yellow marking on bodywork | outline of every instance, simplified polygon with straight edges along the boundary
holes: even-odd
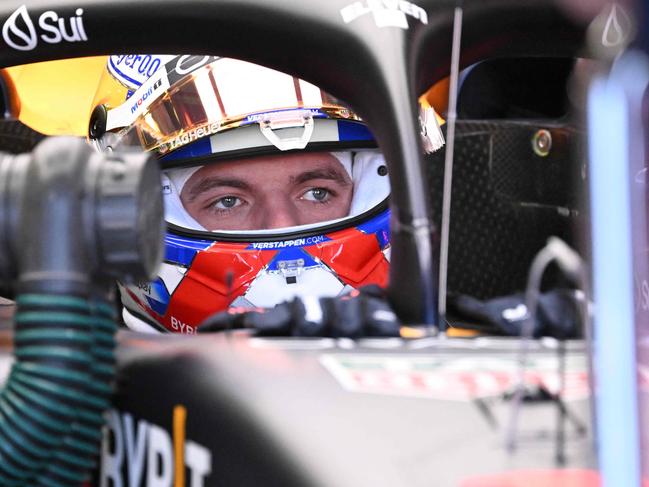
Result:
[[[175,467],[174,480],[174,487],[185,487],[185,457],[184,459],[185,449],[186,423],[187,411],[185,407],[181,405],[174,406],[173,415],[173,432],[174,454],[174,463]]]

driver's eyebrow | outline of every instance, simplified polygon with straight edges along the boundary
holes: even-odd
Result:
[[[215,176],[207,177],[189,188],[188,197],[188,202],[192,202],[203,193],[212,189],[219,187],[228,187],[249,190],[251,189],[250,185],[244,181],[239,179]]]
[[[292,184],[301,184],[316,179],[322,179],[335,181],[342,186],[347,186],[352,183],[347,179],[344,176],[340,171],[330,168],[323,169],[317,169],[303,172],[297,175],[289,177]]]

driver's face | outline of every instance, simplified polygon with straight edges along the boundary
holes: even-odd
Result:
[[[206,165],[194,173],[184,185],[180,197],[184,207],[192,217],[208,230],[255,230],[279,228],[321,222],[348,216],[353,190],[352,180],[342,165],[331,153],[317,153],[293,153],[242,159]]]

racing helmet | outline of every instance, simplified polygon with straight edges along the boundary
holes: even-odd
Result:
[[[333,297],[369,284],[387,285],[389,262],[389,187],[386,164],[368,128],[356,114],[333,97],[308,82],[268,68],[235,59],[209,56],[111,55],[96,95],[89,130],[90,139],[102,150],[145,150],[154,153],[160,162],[167,226],[164,261],[154,281],[119,285],[125,325],[136,330],[194,333],[198,325],[212,314],[232,308],[268,308],[298,296]]]

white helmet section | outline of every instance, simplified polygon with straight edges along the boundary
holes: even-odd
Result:
[[[354,187],[350,211],[346,218],[357,216],[373,208],[385,200],[389,195],[390,190],[385,161],[381,153],[375,150],[363,150],[359,151],[340,151],[331,153],[343,166],[351,177]],[[196,171],[204,166],[198,166],[170,169],[163,171],[162,181],[165,210],[165,217],[167,222],[190,230],[208,231],[185,210],[180,198],[184,185]],[[333,223],[329,221],[295,227],[290,230],[303,230]],[[255,231],[254,233],[281,233],[283,229],[273,229],[266,232]],[[237,234],[250,233],[237,230]]]
[[[377,151],[366,150],[355,152],[353,160],[351,173],[354,186],[354,192],[350,209],[350,216],[354,216],[359,215],[369,210],[377,205],[387,198],[390,192],[389,181],[387,175],[387,167],[383,155]]]
[[[236,298],[232,303],[231,307],[242,307],[247,308],[252,307],[271,308],[282,302],[290,301],[297,297],[304,299],[314,296],[316,289],[318,298],[338,296],[353,291],[352,287],[344,284],[330,271],[320,266],[308,268],[303,270],[297,283],[290,286],[286,285],[286,277],[281,274],[262,271],[251,284],[245,294]]]
[[[122,305],[122,317],[126,325],[132,330],[147,333],[159,333],[160,330],[143,320],[133,314],[128,310],[141,308],[140,306],[129,294],[122,285],[119,286]],[[182,280],[187,270],[186,268],[168,263],[162,263],[158,272],[158,276],[164,283],[169,292],[173,293]],[[177,330],[185,333],[190,333],[189,329],[185,330]]]
[[[184,185],[194,172],[198,170],[202,166],[194,166],[196,167],[174,169],[162,172],[161,182],[162,182],[165,217],[167,222],[184,228],[194,230],[205,231],[207,230],[191,216],[185,209],[181,201],[180,196]]]
[[[108,71],[120,82],[132,90],[136,90],[157,71],[169,61],[177,57],[176,55],[126,54],[128,55],[113,55],[109,57],[107,64]]]

